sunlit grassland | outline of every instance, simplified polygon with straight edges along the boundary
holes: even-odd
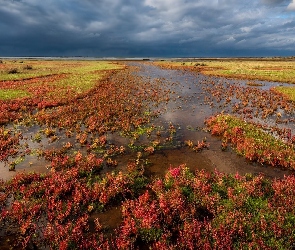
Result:
[[[69,90],[78,94],[80,94],[89,90],[94,87],[98,80],[105,76],[106,71],[118,69],[122,68],[123,66],[118,64],[104,61],[68,61],[56,60],[52,61],[40,60],[15,61],[11,60],[7,60],[0,64],[0,81],[23,81],[23,83],[16,86],[12,86],[13,90],[8,88],[8,84],[2,84],[5,88],[0,89],[0,99],[4,100],[18,98],[26,97],[30,95],[28,89],[37,89],[41,87],[46,87],[51,90],[46,93],[47,97],[52,97],[65,95]],[[45,77],[55,77],[54,81]]]
[[[4,60],[0,65],[0,80],[14,80],[27,79],[57,74],[68,73],[80,73],[78,74],[94,71],[101,71],[106,70],[117,69],[121,67],[120,65],[109,62],[103,61],[74,61],[52,60],[28,60],[22,61],[8,60]],[[16,73],[11,73],[12,69],[16,69]]]
[[[105,71],[123,68],[123,66],[116,64],[102,61],[100,62],[91,63],[84,64],[76,63],[79,64],[73,67],[70,63],[68,68],[61,73],[67,73],[67,76],[59,81],[56,82],[57,85],[66,89],[69,88],[73,91],[79,94],[89,90],[94,87],[98,80],[99,80],[105,75]]]
[[[69,88],[73,91],[78,93],[82,93],[92,88],[96,84],[96,80],[100,80],[103,75],[102,72],[97,74],[97,72],[86,72],[80,71],[82,72],[75,72],[69,75],[65,78],[60,80],[55,83],[56,84],[65,88]]]
[[[19,98],[28,97],[29,95],[30,94],[22,90],[16,90],[6,89],[4,90],[0,90],[0,99],[3,100],[7,100]]]
[[[234,78],[251,79],[255,79],[269,81],[273,81],[289,83],[295,83],[295,61],[277,60],[238,60],[228,60],[203,60],[191,62],[177,62],[167,61],[157,62],[158,65],[166,66],[171,67],[188,67],[192,69],[200,72],[207,75],[217,76],[221,76]]]
[[[276,87],[275,90],[287,96],[290,100],[295,101],[295,87],[291,86],[290,87],[278,86],[280,87]]]

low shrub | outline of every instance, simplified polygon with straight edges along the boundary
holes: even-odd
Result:
[[[32,70],[33,68],[33,66],[31,65],[27,65],[23,68],[26,70]]]
[[[19,72],[17,68],[12,68],[14,69],[10,69],[8,72],[8,74],[15,74],[19,73]]]

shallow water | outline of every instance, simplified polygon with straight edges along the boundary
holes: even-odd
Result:
[[[164,104],[159,107],[161,114],[151,122],[158,128],[163,128],[163,133],[162,137],[168,137],[167,129],[172,123],[176,130],[171,143],[164,143],[163,149],[157,150],[151,155],[146,155],[140,160],[145,161],[145,170],[148,175],[155,176],[163,176],[166,170],[181,164],[186,164],[191,170],[204,169],[211,171],[217,170],[222,172],[235,174],[237,171],[241,174],[250,173],[256,174],[263,173],[270,178],[281,177],[291,172],[274,168],[262,166],[258,164],[247,162],[243,158],[238,156],[231,150],[222,151],[220,140],[206,132],[204,128],[204,120],[209,117],[220,112],[232,113],[232,104],[240,101],[237,99],[232,99],[230,104],[226,105],[218,102],[212,98],[206,89],[215,88],[217,84],[224,86],[229,86],[233,85],[248,88],[257,88],[267,92],[270,87],[283,85],[280,83],[256,81],[262,86],[251,87],[247,86],[247,80],[236,80],[217,77],[211,77],[187,71],[171,70],[161,69],[148,63],[132,62],[129,66],[136,66],[135,74],[143,78],[144,81],[152,82],[170,90],[170,101]],[[8,171],[9,167],[0,161],[0,178],[7,180],[11,179],[17,172],[28,172],[33,171],[45,173],[49,171],[47,167],[49,163],[35,155],[25,156],[25,160],[17,165],[15,171]],[[84,150],[86,149],[76,144],[74,138],[65,138],[63,131],[57,131],[58,140],[51,143],[49,138],[44,138],[44,134],[40,143],[32,142],[32,138],[40,129],[38,126],[27,129],[23,129],[24,142],[28,144],[31,149],[43,148],[41,149],[60,148],[67,142],[71,142],[75,146],[73,150]],[[105,166],[103,172],[115,170],[124,170],[129,162],[136,159],[136,151],[128,150],[129,139],[122,136],[116,133],[108,133],[107,138],[109,144],[122,145],[127,148],[126,154],[114,158],[118,163],[118,167],[109,167]],[[205,149],[200,152],[195,152],[186,146],[184,142],[190,140],[196,143],[203,140],[205,138],[210,145],[209,149]],[[275,119],[271,117],[263,120],[259,117],[252,119],[270,125],[275,125],[280,127],[290,128],[294,132],[294,123],[282,124],[276,124]],[[151,139],[143,136],[138,139],[137,143],[146,145],[157,138],[154,134]],[[280,112],[284,115],[284,111]]]
[[[222,172],[234,174],[238,172],[241,174],[249,173],[256,174],[263,173],[264,175],[272,178],[277,177],[279,178],[292,172],[275,168],[267,167],[254,163],[248,162],[243,158],[236,155],[236,153],[229,149],[225,151],[221,151],[221,143],[219,139],[203,131],[205,119],[220,112],[231,113],[231,107],[215,105],[210,105],[203,100],[208,95],[203,88],[203,82],[214,81],[214,84],[219,83],[233,84],[246,87],[248,80],[229,80],[224,78],[212,77],[208,77],[204,75],[174,70],[169,70],[161,69],[149,64],[141,64],[140,70],[136,73],[152,81],[160,78],[163,84],[167,81],[171,82],[169,86],[174,93],[172,99],[166,107],[166,111],[155,120],[154,124],[168,127],[168,124],[173,123],[177,129],[176,134],[176,141],[180,142],[181,147],[174,149],[168,149],[157,152],[149,157],[150,165],[147,171],[154,175],[162,176],[170,166],[174,167],[185,163],[191,170],[200,169],[205,169],[209,171],[217,170]],[[190,140],[194,142],[200,141],[205,137],[210,145],[209,150],[205,149],[200,152],[195,152],[183,145],[183,141]],[[259,88],[266,90],[272,87],[282,85],[281,83],[256,81],[262,86],[252,88]],[[294,124],[290,124],[286,125],[282,124],[281,127],[294,128]],[[275,123],[273,119],[269,118],[265,123],[270,124]],[[256,118],[260,123],[262,119]]]

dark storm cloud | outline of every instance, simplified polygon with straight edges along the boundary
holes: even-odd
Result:
[[[294,23],[295,3],[288,0],[237,1],[233,0],[145,0],[141,1],[131,0],[86,0],[82,1],[74,0],[21,0],[17,1],[7,0],[0,0],[0,56],[134,56],[237,56],[294,55],[295,41],[294,34]]]

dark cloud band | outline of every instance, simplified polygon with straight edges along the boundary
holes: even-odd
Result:
[[[294,55],[294,21],[295,2],[288,0],[235,1],[229,0],[208,1],[204,0],[146,0],[142,1],[120,0],[87,0],[83,1],[73,0],[42,0],[0,0],[0,56],[142,56],[218,56],[235,55],[239,56]]]

